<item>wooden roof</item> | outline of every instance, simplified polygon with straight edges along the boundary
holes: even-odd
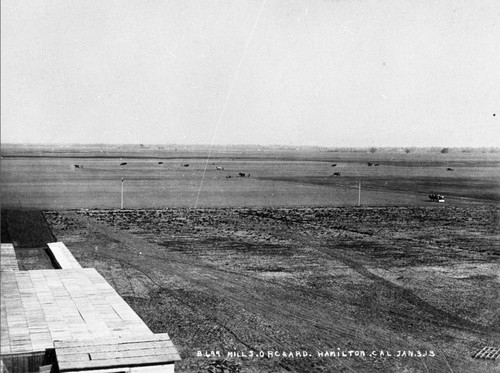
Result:
[[[11,271],[1,271],[1,354],[29,353],[54,348],[54,340],[82,340],[132,336],[137,335],[153,335],[149,328],[97,271],[91,267],[86,269]]]
[[[82,268],[81,266],[68,249],[62,242],[55,242],[53,243],[49,243],[47,244],[51,252],[53,257],[61,269],[75,269]]]
[[[68,341],[55,341],[54,343],[60,372],[64,372],[75,371],[83,369],[99,369],[148,365],[157,365],[171,363],[181,359],[167,334],[147,334],[145,335],[136,335],[132,337],[118,338],[112,338],[96,340]]]
[[[9,243],[1,243],[0,261],[0,265],[1,271],[18,271],[19,269],[17,259],[15,253],[14,246]]]

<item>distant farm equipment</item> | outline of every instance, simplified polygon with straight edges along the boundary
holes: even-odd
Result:
[[[445,201],[444,197],[443,195],[435,194],[430,194],[429,197],[430,200],[434,202],[444,203]]]

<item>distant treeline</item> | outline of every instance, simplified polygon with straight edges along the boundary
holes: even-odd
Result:
[[[187,145],[183,144],[2,144],[2,155],[8,154],[8,152],[23,153],[64,153],[107,152],[124,151],[138,153],[146,150],[192,152],[208,150],[217,151],[287,151],[318,152],[359,153],[440,153],[444,154],[449,153],[500,153],[500,147],[374,147],[336,147],[314,146],[272,145],[247,145],[243,144],[227,145],[215,145],[211,146],[206,144]]]
[[[440,153],[444,154],[449,153],[500,153],[500,147],[371,147],[369,148],[331,148],[325,151],[332,152],[352,152],[367,153],[365,152],[374,153],[378,152],[383,153],[395,153],[399,152],[410,153]]]

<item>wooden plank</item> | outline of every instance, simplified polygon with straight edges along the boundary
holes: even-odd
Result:
[[[60,372],[66,372],[78,369],[88,369],[124,367],[144,365],[155,365],[169,363],[181,360],[178,354],[171,354],[164,357],[148,357],[138,358],[134,357],[130,358],[125,357],[106,360],[95,360],[75,362],[59,362],[59,368]]]
[[[156,342],[144,343],[137,346],[134,346],[130,344],[124,345],[113,344],[97,346],[89,346],[71,347],[57,348],[58,353],[63,355],[74,354],[80,353],[82,351],[93,354],[96,353],[122,353],[127,352],[131,354],[134,353],[144,354],[145,351],[149,351],[155,354],[161,353],[162,350],[176,349],[171,341],[166,341],[164,342]]]
[[[56,346],[57,355],[62,361],[79,359],[89,353],[94,354],[92,360],[97,359],[106,365],[126,364],[120,366],[162,363],[170,363],[181,359],[167,333],[155,335],[140,318],[95,269],[80,269],[23,271],[2,273],[1,295],[2,327],[1,349],[7,353],[41,351]],[[75,369],[93,368],[86,365],[70,368]]]
[[[18,264],[13,244],[9,243],[2,243],[0,250],[0,271],[19,271]]]
[[[138,343],[156,341],[170,341],[170,336],[166,333],[158,333],[154,334],[152,333],[133,335],[133,336],[121,338],[117,337],[100,340],[78,341],[59,341],[55,343],[55,347],[58,348],[72,347],[85,346],[102,345],[117,344]]]
[[[173,347],[161,352],[151,351],[145,351],[142,353],[137,352],[133,353],[127,352],[126,354],[117,352],[100,352],[90,353],[84,352],[62,355],[57,353],[58,362],[63,365],[70,364],[73,362],[92,361],[99,361],[106,365],[111,361],[116,360],[120,360],[124,358],[129,358],[131,362],[135,360],[137,365],[140,362],[144,361],[148,362],[154,360],[159,359],[159,362],[170,362],[174,361],[177,351]]]
[[[60,269],[69,269],[82,268],[81,266],[68,249],[62,242],[56,242],[52,243],[47,244],[52,254]]]

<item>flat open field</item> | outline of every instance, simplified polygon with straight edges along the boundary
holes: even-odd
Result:
[[[7,208],[6,217],[16,217],[23,208],[45,209],[44,215],[56,239],[64,242],[84,267],[96,267],[155,332],[168,332],[183,357],[177,368],[181,372],[249,372],[498,372],[499,362],[471,358],[483,346],[500,347],[499,154],[309,153],[286,152],[264,153],[218,153],[207,162],[200,153],[110,154],[48,154],[2,154],[2,208]],[[2,229],[14,230],[7,236],[20,241],[21,228],[6,221]],[[429,193],[445,194],[445,204],[428,202]],[[120,210],[120,178],[124,177],[124,209]],[[361,183],[361,207],[357,207],[359,179]],[[239,178],[239,172],[251,175]]]
[[[48,209],[94,208],[121,208],[121,179],[124,179],[124,208],[283,206],[356,206],[358,202],[359,183],[361,182],[361,205],[374,206],[429,205],[428,194],[435,193],[445,195],[448,205],[496,203],[500,202],[500,153],[414,153],[341,153],[329,152],[269,151],[213,152],[211,158],[207,159],[208,151],[117,151],[104,153],[96,152],[26,152],[3,150],[1,188],[3,206]],[[367,161],[378,165],[368,166]],[[241,172],[246,177],[238,177]]]

